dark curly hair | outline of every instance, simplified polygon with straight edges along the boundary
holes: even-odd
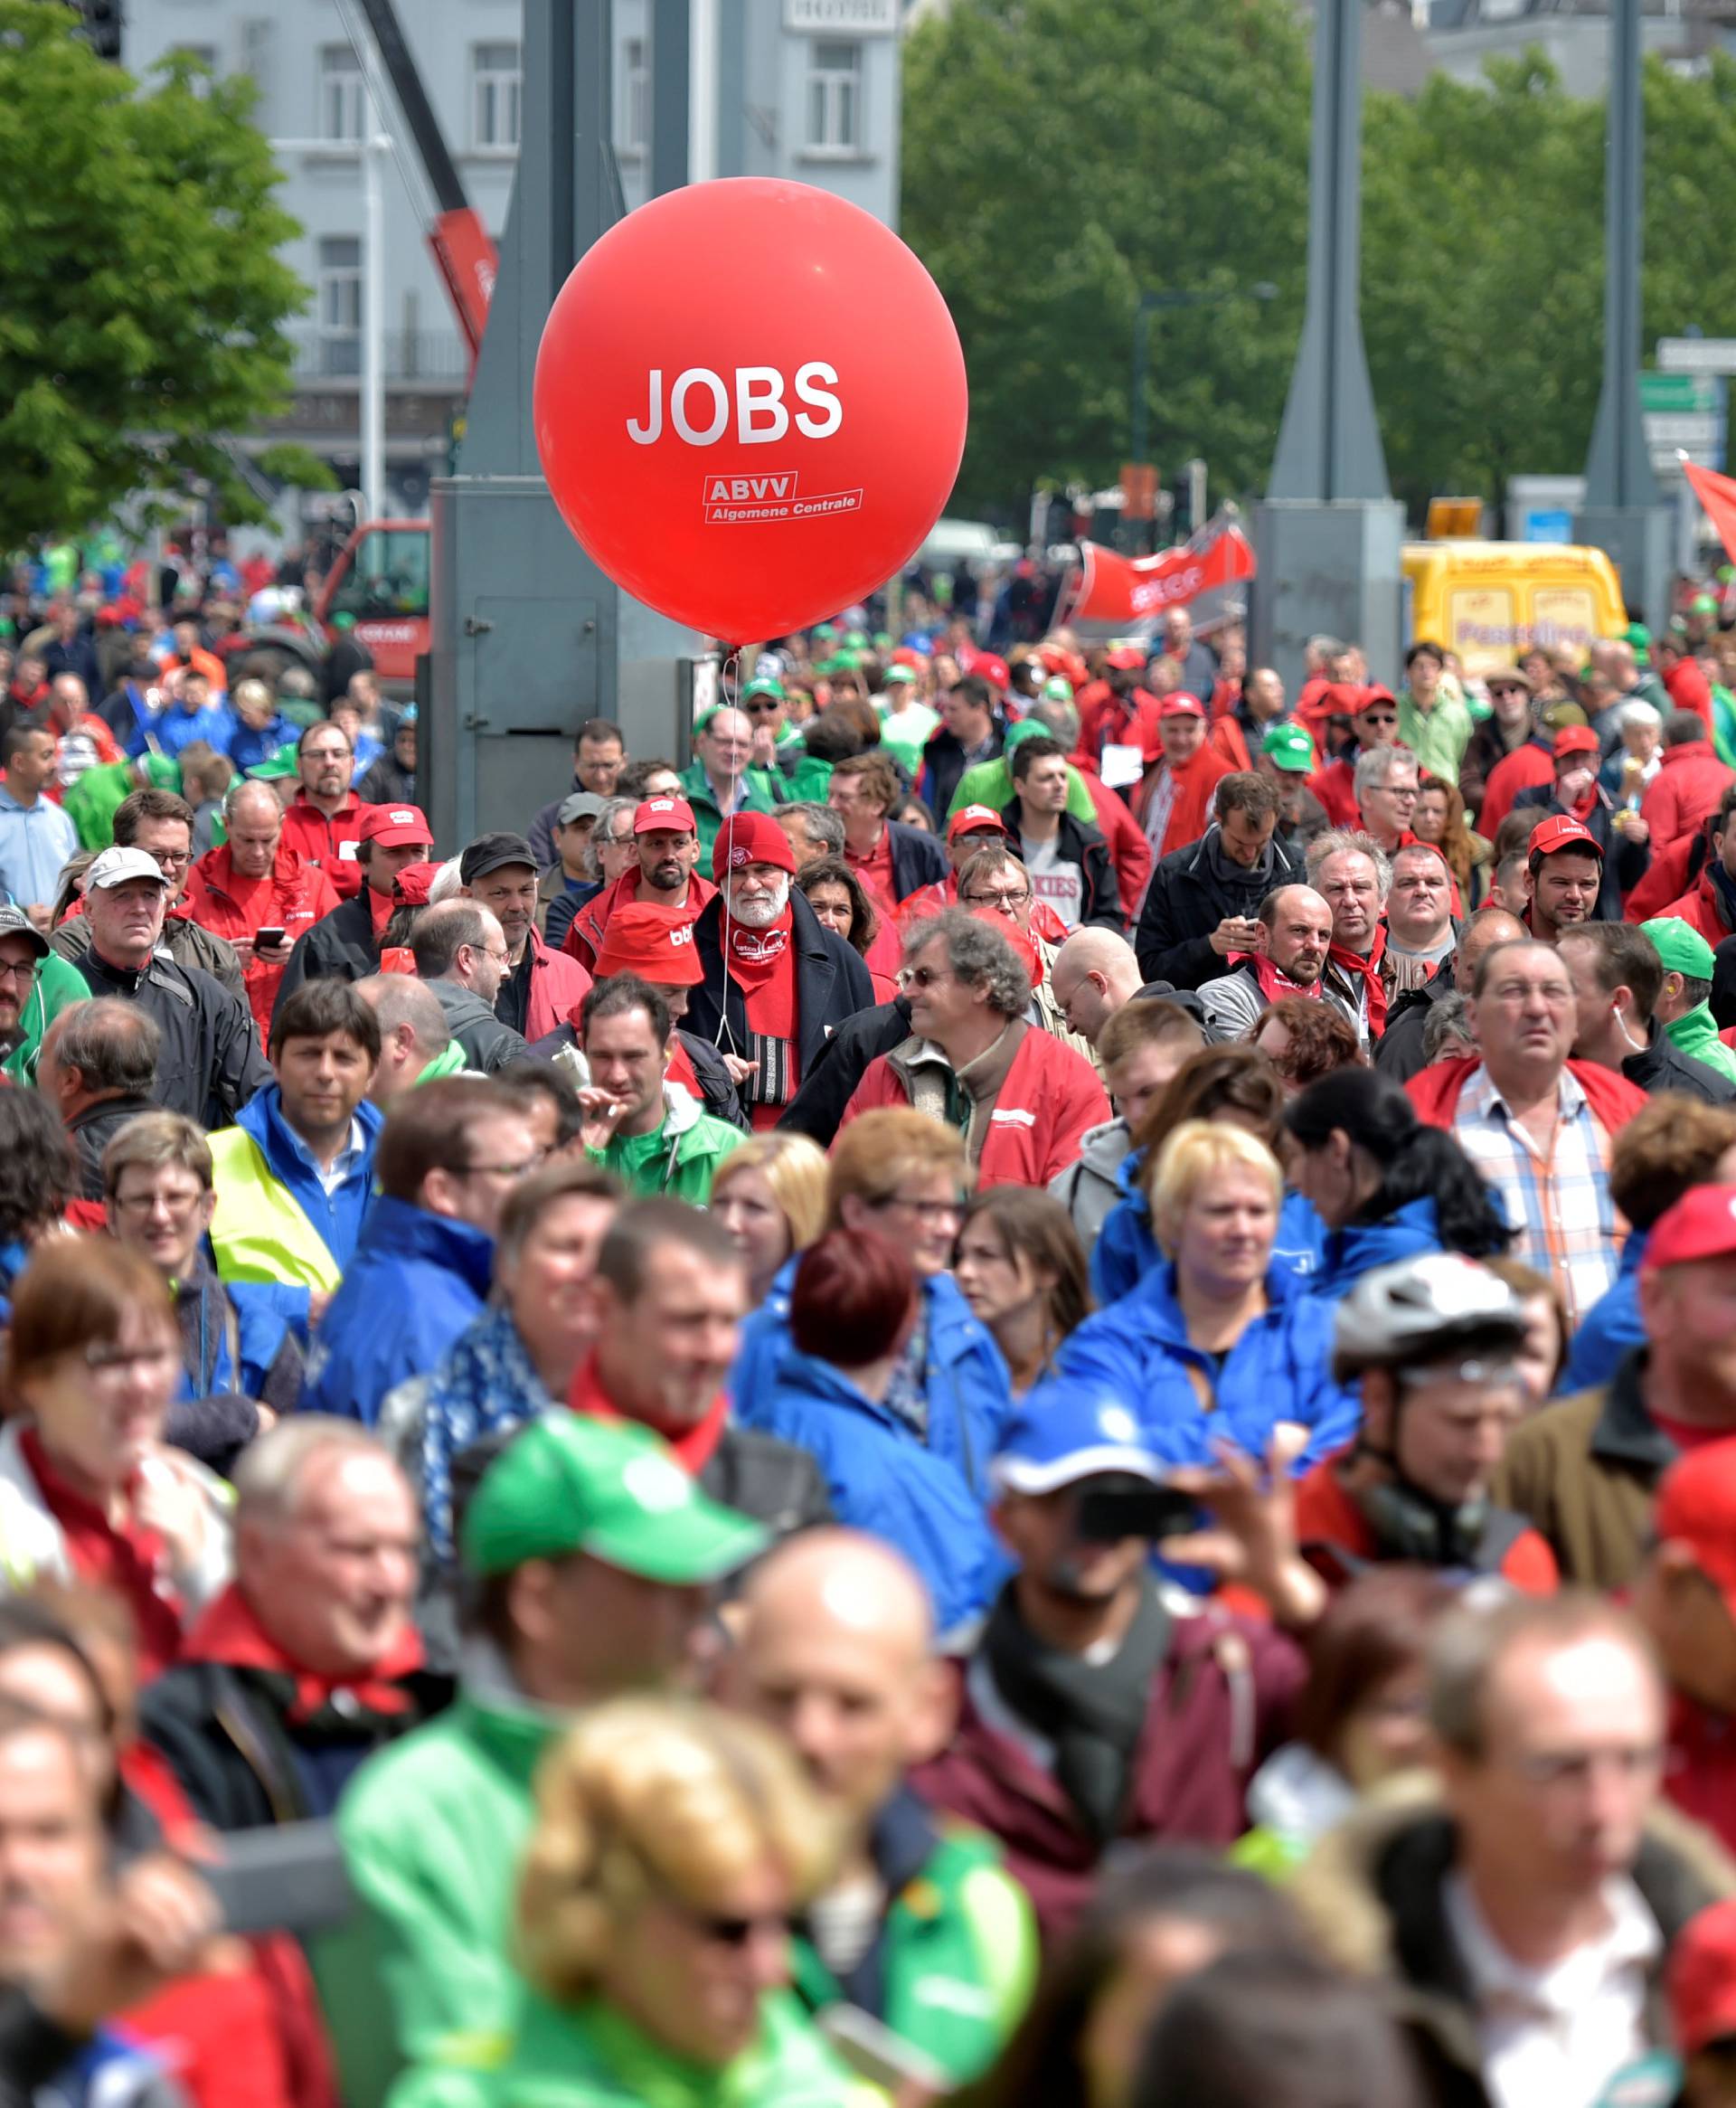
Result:
[[[1243,1035],[1243,1042],[1264,1048],[1260,1035],[1269,1021],[1280,1022],[1288,1035],[1288,1045],[1281,1056],[1269,1054],[1283,1083],[1299,1090],[1341,1068],[1366,1065],[1354,1028],[1344,1016],[1330,1005],[1295,995],[1280,998],[1265,1010]]]
[[[826,884],[843,885],[850,895],[852,908],[847,941],[860,954],[865,954],[879,932],[879,920],[862,881],[841,857],[826,856],[814,860],[797,873],[794,884],[809,899],[815,887]]]
[[[81,1189],[73,1149],[58,1113],[33,1090],[0,1088],[0,1243],[25,1242],[57,1221]]]

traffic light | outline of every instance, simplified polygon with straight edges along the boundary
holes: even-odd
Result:
[[[99,58],[118,61],[121,55],[123,13],[120,0],[74,0],[82,21],[82,34]]]

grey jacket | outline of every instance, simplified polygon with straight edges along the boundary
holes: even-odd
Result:
[[[1207,1040],[1214,1045],[1240,1040],[1269,1007],[1252,969],[1243,965],[1227,974],[1203,983],[1199,990],[1204,1010]]]
[[[518,1033],[499,1021],[491,1007],[462,984],[444,978],[427,982],[439,1001],[450,1035],[460,1045],[467,1066],[489,1076],[529,1053],[527,1044]]]
[[[1052,1180],[1047,1190],[1065,1205],[1088,1255],[1093,1248],[1110,1209],[1126,1196],[1118,1176],[1133,1145],[1127,1121],[1118,1118],[1087,1130],[1081,1139],[1080,1158]]]

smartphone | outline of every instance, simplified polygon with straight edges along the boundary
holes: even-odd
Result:
[[[861,2008],[847,2002],[825,2007],[816,2017],[817,2028],[853,2072],[890,2093],[913,2083],[938,2095],[950,2091],[952,2081],[932,2059]]]
[[[284,926],[262,926],[255,932],[254,941],[255,946],[275,947],[283,941],[288,931]]]
[[[334,1825],[328,1821],[304,1821],[224,1834],[221,1859],[196,1867],[219,1901],[225,1930],[238,1935],[283,1931],[297,1934],[308,1934],[344,1923],[353,1909],[353,1892]]]
[[[1135,1489],[1115,1489],[1087,1492],[1080,1500],[1077,1526],[1079,1537],[1091,1543],[1114,1543],[1135,1537],[1156,1541],[1190,1532],[1197,1526],[1198,1506],[1193,1498],[1160,1485],[1146,1485]]]

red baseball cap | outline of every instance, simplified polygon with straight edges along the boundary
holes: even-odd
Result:
[[[1005,659],[994,654],[979,653],[974,655],[968,670],[971,674],[980,676],[1004,694],[1010,684],[1010,670]]]
[[[948,822],[946,838],[949,843],[967,832],[992,829],[1004,837],[1007,837],[1008,831],[1000,813],[994,808],[982,804],[972,804],[961,808]]]
[[[652,831],[662,830],[697,833],[696,822],[691,805],[684,799],[674,797],[657,797],[642,801],[635,813],[633,831],[635,837]]]
[[[1105,662],[1109,668],[1119,671],[1142,671],[1146,664],[1146,655],[1141,648],[1134,646],[1123,646],[1109,652]]]
[[[1588,725],[1564,727],[1554,735],[1552,749],[1553,759],[1578,752],[1599,753],[1601,750],[1599,737]]]
[[[1160,719],[1184,715],[1203,718],[1205,714],[1201,702],[1190,694],[1177,691],[1162,699],[1159,712]]]
[[[1360,712],[1371,696],[1372,691],[1356,683],[1340,682],[1326,685],[1321,693],[1318,708],[1329,715],[1353,716]]]
[[[1696,1913],[1678,1933],[1672,1945],[1667,1964],[1666,1993],[1677,2046],[1683,2056],[1694,2057],[1712,2043],[1736,2036],[1736,1898],[1725,1898]]]
[[[608,919],[593,975],[598,981],[621,973],[633,973],[656,985],[693,987],[704,979],[703,969],[697,957],[692,918],[678,911],[635,902],[618,905]]]
[[[1639,1268],[1643,1273],[1696,1261],[1736,1254],[1736,1185],[1705,1185],[1694,1188],[1663,1215],[1652,1227]]]
[[[423,813],[415,806],[395,805],[375,805],[365,808],[360,825],[359,840],[368,842],[377,842],[385,846],[413,845],[432,846],[434,838]]]
[[[754,864],[769,865],[793,875],[797,866],[787,832],[771,815],[745,811],[724,819],[714,845],[712,860],[713,879],[721,882],[731,873]]]
[[[436,862],[420,862],[404,866],[393,876],[392,897],[401,904],[421,906],[428,904],[430,886],[441,866]]]
[[[1656,1542],[1676,1541],[1691,1549],[1696,1566],[1717,1586],[1732,1615],[1736,1618],[1736,1438],[1717,1441],[1684,1454],[1664,1475],[1657,1490],[1651,1527]]]
[[[1592,855],[1601,861],[1603,856],[1602,846],[1594,835],[1576,818],[1562,813],[1546,818],[1534,826],[1528,839],[1527,854],[1545,856],[1568,849]]]
[[[982,906],[967,910],[974,919],[984,922],[1005,937],[1024,965],[1031,987],[1040,986],[1043,977],[1042,962],[1033,940],[1006,914],[995,908]]]
[[[892,653],[889,664],[906,666],[920,673],[928,664],[924,655],[910,648],[900,647]]]

